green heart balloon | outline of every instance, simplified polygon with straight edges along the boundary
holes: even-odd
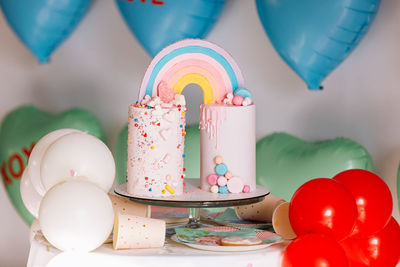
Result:
[[[63,128],[73,128],[85,131],[103,140],[104,136],[100,123],[90,112],[80,109],[72,109],[59,114],[53,114],[39,109],[33,106],[23,106],[12,111],[5,117],[1,125],[0,132],[0,164],[1,175],[8,194],[12,203],[24,220],[30,225],[34,218],[25,207],[22,201],[20,193],[20,179],[34,145],[43,136],[52,131]]]
[[[116,167],[116,178],[115,180],[118,185],[126,183],[127,167],[127,151],[128,129],[128,125],[126,125],[120,132],[118,136],[117,141],[115,148],[114,156]]]
[[[400,164],[398,168],[397,183],[397,195],[398,203],[399,213],[400,211]]]
[[[285,133],[276,133],[265,137],[257,142],[256,163],[257,183],[268,188],[272,194],[289,201],[296,190],[304,183],[311,179],[325,177],[329,178],[344,170],[358,168],[373,171],[372,159],[368,152],[359,144],[347,138],[339,138],[328,140],[313,142],[307,142],[296,137]]]
[[[185,128],[186,132],[185,141],[185,157],[184,166],[186,169],[186,177],[191,178],[200,178],[200,133],[199,128],[197,123],[192,125],[187,125]],[[117,174],[116,181],[118,185],[126,183],[126,179],[127,149],[128,129],[127,124],[121,131],[118,136],[117,143],[116,142],[114,157],[116,162]]]

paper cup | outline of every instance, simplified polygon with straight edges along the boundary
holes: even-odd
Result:
[[[240,219],[245,220],[253,221],[268,222],[272,222],[272,215],[276,207],[280,204],[286,201],[274,195],[267,195],[264,200],[258,203],[249,205],[235,207],[236,214]]]
[[[285,202],[278,205],[273,214],[272,221],[272,223],[273,227],[276,233],[285,239],[293,239],[297,237],[297,236],[294,232],[291,226],[289,218],[289,208],[290,204],[289,202]]]
[[[115,214],[116,213],[128,214],[130,215],[144,217],[150,217],[150,206],[133,202],[128,200],[128,199],[114,195],[109,194],[109,196],[112,202]]]
[[[164,221],[155,219],[147,218],[120,213],[116,213],[115,216],[114,228],[113,237],[113,248],[116,249],[148,248],[156,248],[163,247],[165,239],[166,225]]]

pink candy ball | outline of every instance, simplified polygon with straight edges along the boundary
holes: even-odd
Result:
[[[244,193],[249,193],[250,191],[250,187],[248,185],[244,185],[243,190]]]
[[[233,97],[232,103],[237,106],[241,106],[243,102],[243,100],[244,100],[242,96],[238,95],[237,95]]]
[[[210,174],[208,177],[208,183],[211,185],[216,185],[217,183],[217,181],[219,177],[217,174]]]

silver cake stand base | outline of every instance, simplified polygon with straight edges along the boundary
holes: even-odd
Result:
[[[127,193],[126,184],[119,185],[114,190],[116,194],[127,198],[132,201],[143,204],[155,206],[189,208],[189,222],[183,227],[194,228],[202,227],[200,219],[200,208],[209,208],[228,207],[246,205],[257,203],[263,200],[270,193],[269,190],[264,187],[257,185],[255,190],[249,193],[225,194],[221,194],[209,192],[200,189],[200,179],[185,179],[186,186],[184,186],[183,194],[175,196],[155,197],[149,197],[137,196]]]

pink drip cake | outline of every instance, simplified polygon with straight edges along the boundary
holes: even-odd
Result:
[[[129,107],[128,140],[127,192],[136,196],[152,197],[182,195],[184,186],[184,151],[186,102],[182,92],[189,83],[198,84],[203,91],[204,103],[200,105],[199,121],[201,154],[200,167],[200,189],[218,194],[237,193],[248,193],[256,189],[255,156],[255,106],[250,92],[245,88],[242,73],[231,56],[220,47],[206,41],[189,39],[177,42],[163,49],[153,59],[144,76],[139,92],[138,103]]]

